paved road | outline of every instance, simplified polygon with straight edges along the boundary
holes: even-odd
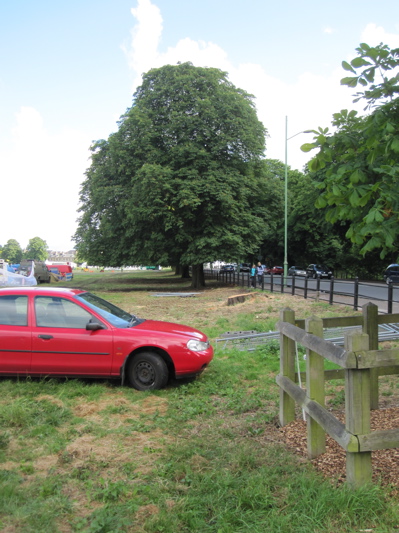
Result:
[[[389,289],[387,283],[371,282],[358,282],[358,306],[361,307],[364,303],[371,302],[375,303],[379,308],[381,312],[388,312],[388,299]],[[341,280],[333,279],[333,285],[334,303],[346,303],[353,306],[355,293],[355,282],[352,280]],[[328,300],[332,284],[330,280],[320,280],[320,299],[324,299]],[[395,284],[392,288],[392,292],[393,312],[399,312],[399,285]],[[316,294],[317,286],[317,280],[311,279],[307,279],[308,289],[308,297],[312,298]],[[295,292],[298,289],[304,289],[305,285],[305,278],[295,277]],[[287,287],[292,288],[292,278],[287,278]],[[272,281],[281,287],[281,276],[279,280]]]
[[[358,309],[366,303],[372,302],[379,306],[379,312],[388,313],[388,301],[389,289],[387,284],[382,282],[358,282]],[[354,305],[355,287],[355,282],[352,280],[333,279],[333,302],[352,306]],[[325,279],[320,280],[320,290],[317,294],[317,286],[318,280],[312,279],[307,279],[308,298],[317,298],[321,300],[329,301],[331,286],[331,280]],[[392,311],[395,313],[399,312],[399,284],[394,284],[392,288]],[[305,277],[295,276],[295,295],[304,296],[305,281]],[[273,275],[273,291],[281,291],[282,275]],[[272,278],[269,273],[264,276],[264,286],[265,290],[270,290]],[[285,293],[292,292],[292,286],[293,278],[289,276],[287,279],[287,286],[283,288]],[[244,279],[244,285],[248,287],[248,273],[240,273],[240,286]],[[232,274],[227,273],[220,279],[225,279],[227,283],[232,281]],[[234,278],[237,279],[237,273]]]

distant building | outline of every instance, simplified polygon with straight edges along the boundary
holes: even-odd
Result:
[[[61,263],[76,262],[76,250],[72,249],[73,250],[66,251],[62,251],[48,250],[48,261],[51,262],[59,262]]]

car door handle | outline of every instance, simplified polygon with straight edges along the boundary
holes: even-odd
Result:
[[[38,337],[39,338],[43,339],[48,340],[53,338],[53,336],[48,334],[39,334]]]

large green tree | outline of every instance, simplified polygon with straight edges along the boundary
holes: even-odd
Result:
[[[39,237],[35,237],[30,239],[25,253],[27,259],[34,259],[40,261],[44,261],[48,258],[47,245],[46,241],[45,241]]]
[[[337,225],[331,226],[325,219],[323,211],[314,209],[314,204],[320,194],[317,186],[308,174],[288,167],[287,171],[288,185],[288,203],[287,207],[288,217],[288,246],[287,253],[289,265],[306,265],[313,262],[324,263],[333,268],[338,266],[337,260],[343,247],[341,233]],[[264,179],[272,182],[279,192],[278,202],[269,203],[269,207],[273,215],[273,224],[268,225],[268,231],[259,253],[265,260],[268,266],[283,264],[284,250],[284,194],[285,164],[277,160],[266,159],[262,162],[263,166]]]
[[[14,239],[9,239],[3,247],[2,253],[2,257],[9,263],[19,263],[22,259],[23,255],[23,251],[19,243]]]
[[[308,151],[314,148],[319,148],[319,153],[309,162],[309,168],[318,182],[321,193],[316,202],[316,206],[325,210],[327,220],[332,223],[339,221],[347,223],[346,237],[359,247],[362,254],[375,250],[379,250],[381,258],[397,252],[399,245],[399,188],[399,75],[397,71],[399,64],[399,49],[391,49],[384,44],[372,48],[363,42],[356,50],[358,55],[350,63],[343,61],[343,68],[352,75],[341,79],[341,83],[352,88],[359,86],[365,88],[355,94],[355,101],[364,101],[366,114],[360,117],[356,111],[343,110],[333,116],[334,133],[329,133],[328,128],[315,130],[314,142],[303,146],[303,150]]]
[[[257,250],[272,218],[268,206],[276,192],[261,177],[260,163],[265,147],[265,129],[257,117],[252,96],[234,86],[220,69],[195,67],[189,63],[153,69],[143,76],[143,82],[134,95],[134,103],[121,118],[118,131],[105,140],[97,141],[92,148],[92,161],[81,190],[81,215],[75,238],[79,255],[92,263],[117,266],[125,264],[153,263],[179,265],[193,265],[193,287],[203,284],[202,263],[219,259],[238,260]]]

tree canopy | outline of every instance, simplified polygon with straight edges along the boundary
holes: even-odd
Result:
[[[355,94],[354,102],[365,101],[365,116],[359,116],[356,111],[343,110],[333,116],[334,133],[329,133],[328,128],[314,130],[315,135],[313,143],[304,144],[302,148],[305,152],[319,147],[319,151],[309,164],[309,168],[321,192],[315,205],[325,210],[327,220],[332,223],[339,221],[348,222],[346,237],[359,247],[362,254],[379,249],[381,258],[398,250],[399,226],[398,222],[399,208],[398,180],[399,176],[399,76],[397,69],[399,65],[399,49],[391,49],[382,43],[374,48],[362,42],[356,50],[358,55],[349,63],[344,61],[341,66],[353,75],[342,78],[341,84],[353,88],[359,86],[365,88]]]
[[[2,258],[6,260],[9,263],[20,263],[23,257],[23,251],[20,245],[17,240],[13,239],[9,239],[2,249]]]
[[[151,70],[143,76],[143,82],[134,95],[133,104],[120,119],[118,131],[105,140],[98,141],[92,145],[92,161],[81,190],[81,215],[75,237],[79,255],[92,263],[107,266],[134,264],[192,265],[200,270],[202,263],[219,259],[238,260],[257,250],[272,219],[267,206],[277,193],[262,177],[261,162],[265,147],[266,130],[257,117],[253,97],[230,82],[226,74],[218,69],[194,67],[190,62]]]
[[[44,261],[48,258],[47,248],[47,244],[44,240],[39,237],[35,237],[30,239],[26,250],[25,255],[27,259],[34,259],[40,261]]]

